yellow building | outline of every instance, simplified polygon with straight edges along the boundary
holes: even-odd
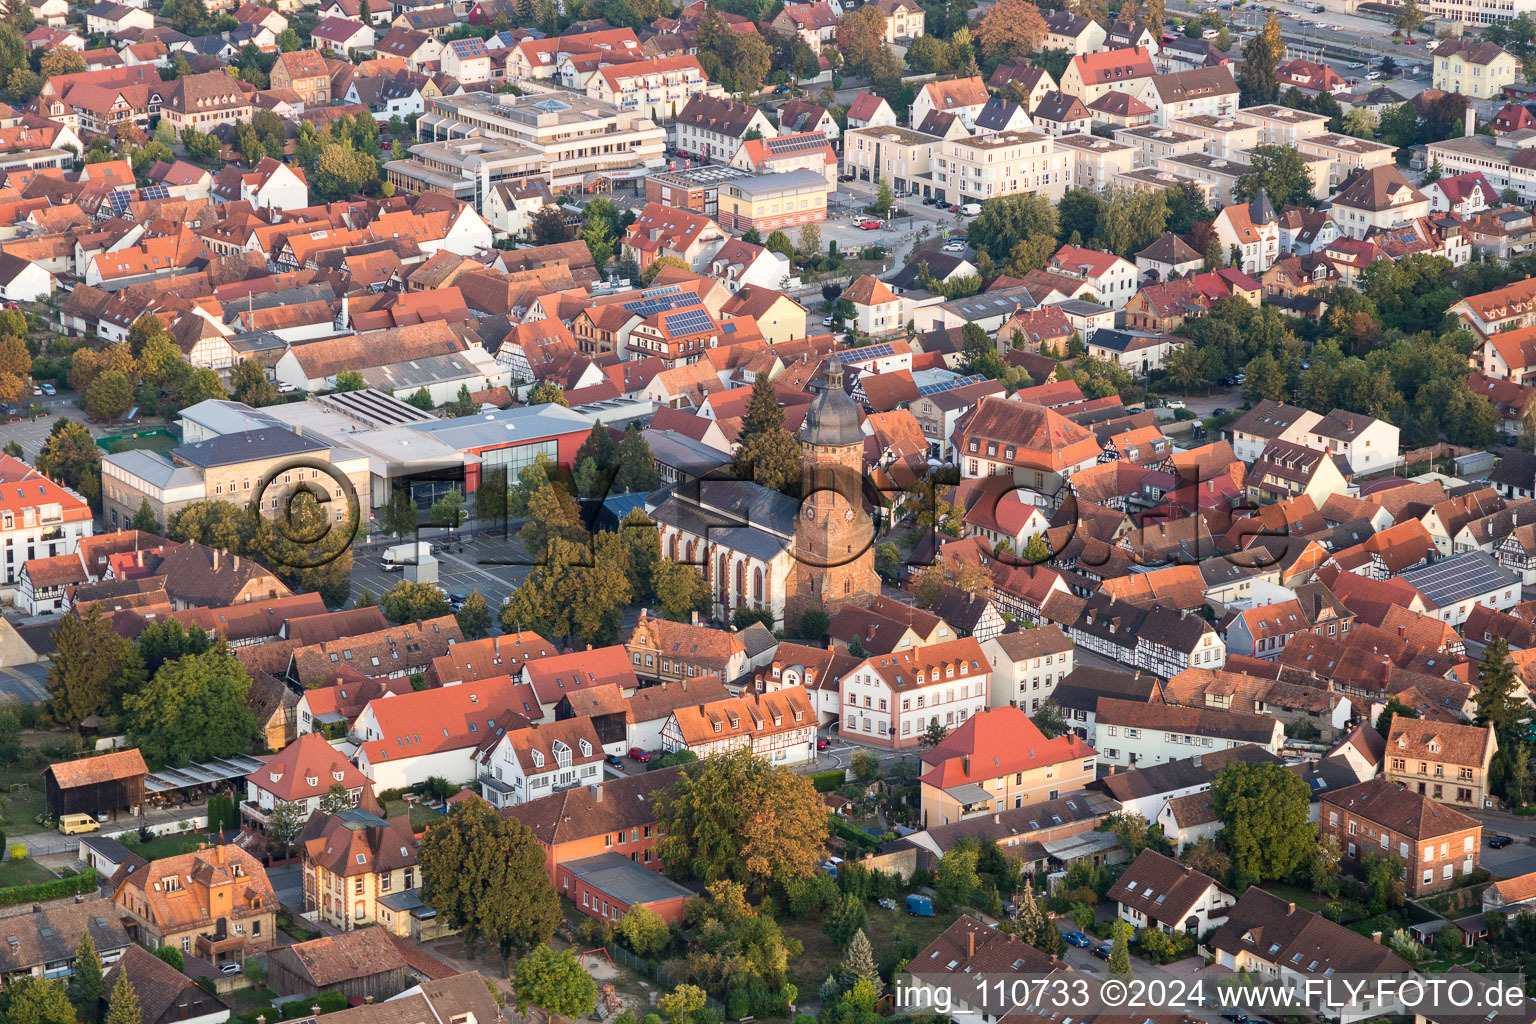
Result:
[[[317,913],[319,919],[344,931],[376,924],[393,933],[410,938],[429,938],[445,933],[434,915],[422,905],[419,892],[418,842],[405,816],[387,820],[359,807],[328,816],[313,815],[296,842],[303,865],[304,909]]]
[[[1456,93],[1475,99],[1491,99],[1497,97],[1504,86],[1514,84],[1517,64],[1514,56],[1492,42],[1452,38],[1444,41],[1433,53],[1433,88]]]
[[[744,232],[753,228],[762,233],[826,220],[828,187],[825,175],[809,170],[795,170],[736,179],[720,184],[718,194],[718,222],[727,229]]]

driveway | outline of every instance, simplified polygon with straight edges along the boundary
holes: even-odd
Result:
[[[304,910],[303,880],[302,866],[296,864],[287,864],[267,869],[267,874],[280,905],[297,914]]]

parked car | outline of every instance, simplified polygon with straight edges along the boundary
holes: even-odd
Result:
[[[241,974],[243,967],[239,962],[231,961],[225,961],[219,964],[219,969],[222,974],[229,975]]]
[[[1211,414],[1213,417],[1218,416],[1226,415],[1229,411],[1226,407],[1217,407],[1213,409]]]
[[[838,178],[838,182],[851,182],[855,180],[856,176],[852,174],[841,174]]]
[[[1064,934],[1063,939],[1070,945],[1080,948],[1088,948],[1091,944],[1089,939],[1083,932],[1071,931]]]
[[[66,836],[94,832],[100,828],[100,824],[93,815],[81,813],[61,815],[57,829]]]
[[[1368,80],[1377,80],[1382,77],[1381,72],[1375,70],[1371,70],[1364,76]]]
[[[1353,70],[1364,69],[1367,65],[1363,62],[1352,62],[1347,65],[1349,69]]]
[[[830,327],[834,325],[834,317],[829,316],[823,318],[822,322],[824,326]]]
[[[452,611],[456,612],[462,609],[467,602],[467,596],[462,594],[455,593],[449,595],[448,602]]]
[[[1109,943],[1093,947],[1092,955],[1102,960],[1108,961],[1111,955],[1112,947]]]
[[[1504,835],[1494,835],[1488,838],[1488,844],[1491,848],[1500,849],[1512,845],[1513,840],[1510,836]]]
[[[948,253],[963,253],[967,247],[966,243],[960,242],[951,242],[944,245],[942,251]]]
[[[828,749],[830,745],[829,739],[825,738],[818,738],[816,745],[816,749],[819,751],[823,751]]]
[[[1186,403],[1181,400],[1174,399],[1172,400],[1168,400],[1164,403],[1167,408],[1176,410],[1186,408]]]
[[[867,219],[859,222],[857,225],[860,229],[869,230],[879,230],[884,226],[881,221],[873,219]]]
[[[617,755],[610,754],[604,757],[604,763],[614,768],[623,769],[625,766],[623,759]]]
[[[53,396],[57,394],[55,385],[49,383],[45,383],[41,385],[44,394],[48,396]]]
[[[648,763],[651,759],[651,755],[642,748],[636,747],[632,747],[628,752],[628,756],[633,760],[640,763]]]
[[[922,199],[922,204],[926,206],[936,206],[938,201],[931,196],[927,196]]]
[[[1244,1012],[1236,1010],[1223,1010],[1220,1015],[1221,1019],[1233,1022],[1233,1024],[1247,1024],[1248,1016]]]

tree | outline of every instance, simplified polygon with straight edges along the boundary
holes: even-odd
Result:
[[[1492,727],[1502,746],[1508,746],[1513,738],[1514,728],[1530,707],[1520,700],[1516,692],[1519,679],[1510,657],[1507,643],[1502,637],[1496,639],[1485,648],[1481,683],[1471,697],[1476,711],[1474,720],[1477,725]]]
[[[82,397],[81,407],[90,415],[98,419],[112,419],[129,410],[134,402],[134,384],[122,371],[112,370],[101,374],[89,386]]]
[[[772,52],[767,43],[757,33],[743,34],[732,31],[715,10],[708,10],[699,23],[696,40],[700,64],[709,80],[718,82],[729,92],[743,94],[756,91],[767,78],[771,68]]]
[[[75,963],[70,982],[70,998],[77,1008],[82,1020],[95,1021],[99,1015],[99,1004],[106,991],[103,975],[102,963],[88,929],[83,929],[77,946]]]
[[[689,1024],[694,1015],[705,1007],[707,999],[705,991],[697,986],[689,984],[678,984],[671,993],[661,996],[658,1002],[658,1009],[664,1019],[672,1024]]]
[[[319,805],[319,810],[327,814],[335,814],[354,806],[353,799],[344,784],[340,782],[333,782],[321,799]]]
[[[101,493],[101,480],[100,469],[101,453],[86,427],[82,424],[61,417],[54,423],[48,438],[33,464],[38,470],[76,490],[94,504],[99,504]]]
[[[1036,899],[1032,882],[1026,879],[1024,889],[1011,916],[1011,921],[1014,930],[1013,934],[1025,943],[1039,948],[1041,938],[1047,930],[1054,930],[1054,926],[1050,921]]]
[[[164,664],[141,691],[124,699],[129,735],[149,762],[177,766],[247,751],[261,733],[246,700],[252,682],[243,665],[230,653],[226,645],[220,643],[201,654],[188,655]]]
[[[7,1021],[11,1024],[76,1024],[76,1013],[69,1000],[63,980],[28,977],[23,977],[9,989],[10,1000]]]
[[[825,806],[807,777],[773,766],[741,747],[685,767],[670,790],[658,797],[657,819],[662,828],[657,848],[669,872],[681,877],[694,876],[711,882],[726,878],[757,885],[773,879],[782,883],[818,870],[827,833]]]
[[[385,503],[379,507],[376,514],[381,530],[385,533],[403,538],[415,536],[419,525],[419,511],[409,491],[405,489],[394,489]]]
[[[448,925],[462,930],[471,951],[485,944],[499,950],[503,957],[547,942],[560,918],[559,899],[545,874],[543,849],[526,825],[514,818],[504,818],[481,799],[462,800],[426,834],[419,851],[423,900],[438,911]]]
[[[653,454],[637,423],[631,423],[618,447],[616,459],[618,469],[610,489],[611,493],[653,492],[660,484],[659,472],[656,467]]]
[[[269,379],[261,366],[253,360],[248,359],[240,362],[230,371],[231,397],[253,407],[261,407],[276,404],[279,400],[279,393],[275,384]]]
[[[877,994],[884,988],[870,943],[864,930],[860,928],[852,936],[842,961],[839,974],[841,982],[845,988],[850,988],[861,978],[874,986]]]
[[[885,217],[889,214],[894,202],[894,194],[890,183],[881,177],[878,181],[876,195],[872,208],[877,216]]]
[[[1038,7],[1027,0],[999,0],[987,12],[978,23],[975,34],[981,53],[990,65],[1001,63],[1020,64],[1030,55],[1039,51],[1047,35],[1047,27]]]
[[[763,244],[766,249],[780,254],[793,261],[795,257],[794,245],[787,235],[781,230],[774,230]]]
[[[1263,27],[1244,45],[1243,56],[1237,78],[1242,106],[1274,103],[1279,89],[1278,68],[1284,49],[1278,18],[1272,12]]]
[[[1419,714],[1417,710],[1400,702],[1395,696],[1390,696],[1375,723],[1376,731],[1383,737],[1389,736],[1394,718],[1401,717],[1409,719],[1418,718]]]
[[[337,372],[335,376],[333,390],[338,393],[362,390],[368,387],[360,371],[348,369]]]
[[[704,613],[708,611],[711,601],[709,586],[702,573],[696,566],[683,562],[665,561],[656,566],[654,573],[654,586],[657,610],[663,617],[677,621],[688,621],[694,613]]]
[[[650,959],[658,956],[670,944],[671,936],[669,925],[655,912],[642,904],[631,908],[620,921],[616,928],[616,932],[629,948],[643,958]]]
[[[1394,17],[1394,24],[1396,28],[1406,34],[1410,35],[1419,29],[1424,20],[1415,0],[1406,0],[1402,7],[1397,10]]]
[[[27,379],[31,372],[33,361],[24,339],[16,335],[7,334],[0,338],[0,402],[19,402],[26,394]]]
[[[129,979],[127,971],[121,971],[111,993],[105,1024],[143,1024],[142,1013],[135,989]]]
[[[1296,146],[1265,145],[1253,148],[1249,161],[1249,170],[1239,177],[1234,185],[1233,194],[1238,203],[1248,203],[1254,201],[1262,191],[1276,208],[1288,205],[1307,206],[1312,202],[1314,184],[1305,162]]]
[[[455,615],[460,628],[466,639],[478,639],[488,635],[492,624],[492,617],[486,601],[478,590],[472,590],[466,598],[463,605]]]
[[[838,20],[836,32],[836,45],[843,58],[844,65],[853,72],[869,76],[878,56],[885,48],[887,18],[877,5],[865,5],[842,15]]]
[[[381,607],[386,617],[396,624],[422,621],[446,615],[450,612],[447,599],[435,584],[400,579],[393,588],[382,596]]]
[[[1056,209],[1043,194],[1025,193],[990,200],[982,205],[982,211],[969,227],[968,238],[975,247],[1000,262],[1009,259],[1019,241],[1043,235],[1055,237],[1061,222]],[[988,17],[999,9],[994,6]]]
[[[523,1013],[531,1005],[538,1006],[551,1014],[576,1019],[591,1013],[595,1009],[597,1001],[597,984],[573,954],[568,951],[556,952],[542,944],[518,960],[513,984],[518,1012]]]
[[[1133,973],[1130,960],[1129,941],[1133,928],[1127,921],[1115,920],[1114,925],[1113,940],[1108,965],[1108,972],[1112,977],[1129,978]]]
[[[429,519],[432,525],[452,530],[461,526],[467,521],[469,514],[465,506],[464,493],[455,486],[435,502],[429,510]]]
[[[872,783],[880,777],[881,768],[879,759],[873,752],[866,750],[858,750],[850,757],[850,768],[861,783]]]
[[[1099,830],[1113,833],[1133,856],[1148,848],[1165,855],[1172,855],[1172,845],[1163,834],[1161,826],[1150,822],[1142,815],[1131,812],[1113,812],[1100,824]]]
[[[947,735],[949,730],[934,716],[920,737],[920,744],[926,749],[930,749],[942,742]]]
[[[527,397],[527,404],[531,406],[546,404],[554,404],[564,407],[570,407],[565,397],[563,388],[554,383],[541,381],[533,385],[529,390]]]
[[[143,664],[135,644],[117,634],[97,603],[93,604],[83,617],[71,613],[63,617],[54,633],[55,650],[51,658],[47,683],[52,716],[61,723],[76,726],[87,717],[102,711],[126,694],[137,690],[144,678]]]
[[[143,630],[135,642],[146,674],[152,676],[168,661],[192,654],[203,654],[214,642],[206,631],[195,625],[188,629],[175,619],[167,618],[152,623]]]
[[[559,205],[550,204],[542,207],[533,216],[530,223],[530,233],[535,244],[540,246],[557,244],[570,241],[572,237],[572,232]]]
[[[945,911],[957,909],[968,905],[981,884],[976,868],[980,850],[974,842],[962,841],[953,848],[940,860],[936,873],[934,887],[937,901]]]
[[[814,222],[807,222],[801,229],[798,235],[797,251],[803,258],[809,258],[817,255],[821,252],[822,242],[819,230]],[[857,9],[861,11],[871,8],[866,7]],[[874,8],[878,12],[878,6]]]
[[[787,429],[780,428],[742,443],[734,456],[732,472],[737,479],[751,481],[771,490],[791,491],[800,480],[802,468],[801,445]]]
[[[303,804],[297,801],[283,801],[279,800],[274,806],[268,817],[266,828],[266,837],[286,853],[304,827],[307,815]]]
[[[163,945],[152,951],[155,956],[179,971],[184,969],[184,960],[180,950],[173,946]]]
[[[863,899],[851,892],[838,897],[823,919],[823,931],[836,945],[847,945],[867,924],[867,915]]]
[[[1223,768],[1212,785],[1213,805],[1222,826],[1217,839],[1231,857],[1237,877],[1246,884],[1287,878],[1307,857],[1316,843],[1317,826],[1308,821],[1310,791],[1307,783],[1280,763],[1257,764],[1238,762]]]

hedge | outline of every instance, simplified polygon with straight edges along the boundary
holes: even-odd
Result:
[[[88,866],[82,874],[31,885],[22,885],[0,888],[0,906],[8,906],[30,902],[41,902],[95,891],[98,887],[97,872]]]
[[[835,815],[829,815],[829,823],[832,832],[847,841],[867,850],[873,851],[880,846],[880,839],[852,826]]]
[[[838,769],[812,774],[810,777],[816,790],[824,793],[834,791],[844,785],[846,781],[845,771]]]

